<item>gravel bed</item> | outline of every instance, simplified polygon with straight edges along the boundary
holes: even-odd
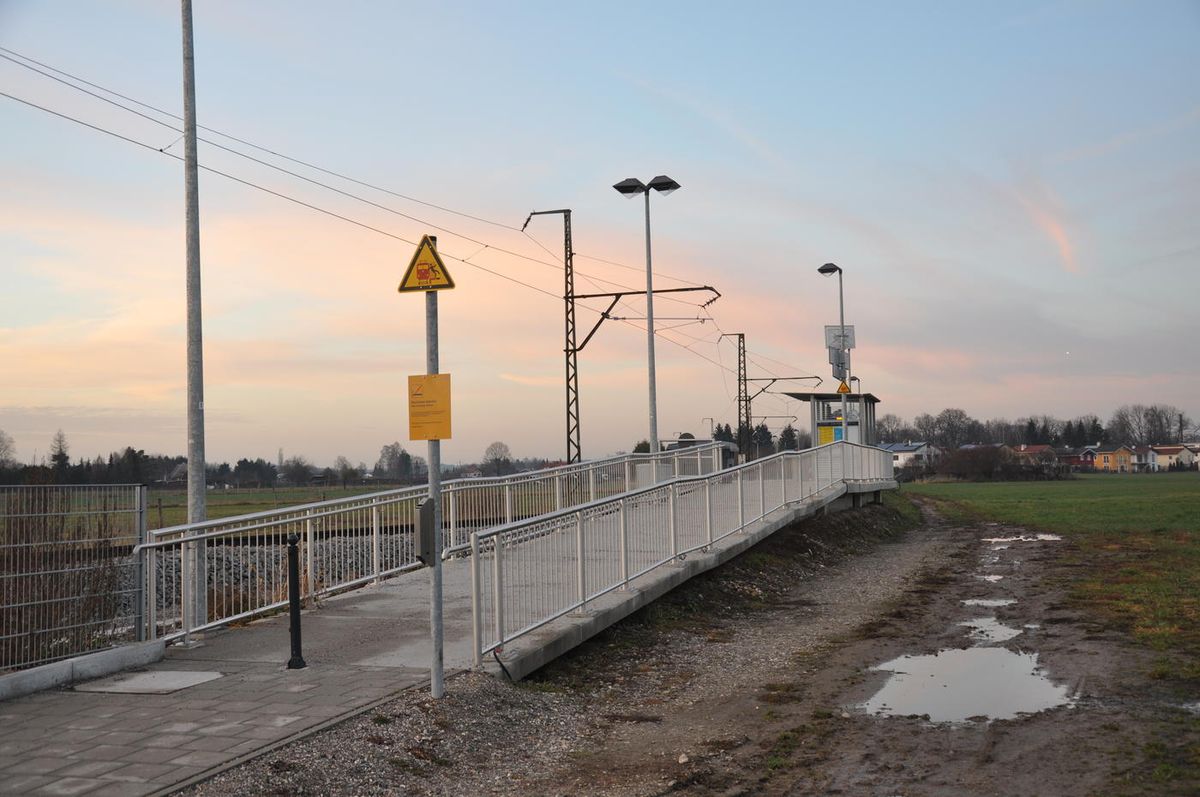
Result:
[[[717,763],[742,741],[734,728],[709,725],[682,736],[652,740],[667,774],[650,778],[601,773],[581,782],[572,775],[573,763],[610,743],[614,730],[633,726],[656,729],[666,716],[693,713],[702,727],[705,713],[750,685],[771,680],[771,674],[795,667],[798,655],[818,650],[870,619],[937,547],[939,540],[920,538],[879,550],[879,541],[897,541],[906,522],[884,506],[837,514],[784,530],[717,571],[699,577],[516,685],[473,671],[447,680],[447,697],[434,702],[424,690],[410,692],[376,710],[290,744],[196,786],[186,793],[197,795],[271,794],[304,795],[457,795],[652,794],[685,787],[690,773]]]

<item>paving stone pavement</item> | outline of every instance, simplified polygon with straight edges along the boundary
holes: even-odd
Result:
[[[429,683],[428,576],[422,571],[325,601],[316,609],[303,612],[306,669],[286,670],[290,650],[286,615],[206,635],[198,647],[169,646],[166,658],[146,669],[153,671],[221,672],[221,677],[166,694],[135,694],[55,689],[0,703],[0,794],[131,796],[169,792],[193,778],[376,703],[407,688]],[[446,659],[448,671],[468,666],[470,659],[470,622],[466,567],[446,567]]]

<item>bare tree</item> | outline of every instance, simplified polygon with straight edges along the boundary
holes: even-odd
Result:
[[[342,487],[345,488],[348,481],[359,477],[358,469],[344,456],[339,455],[335,460],[334,467],[336,471]]]
[[[0,430],[0,467],[12,467],[16,465],[15,448],[14,442],[12,437],[2,430]]]
[[[512,472],[513,468],[511,451],[505,443],[497,441],[490,444],[485,451],[484,456],[483,469],[490,475],[505,475]]]
[[[310,462],[302,456],[294,456],[285,460],[281,472],[285,479],[294,486],[303,486],[308,484],[311,478],[312,472],[312,467]]]

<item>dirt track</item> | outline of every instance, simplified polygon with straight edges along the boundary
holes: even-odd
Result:
[[[923,524],[900,535],[897,515],[881,507],[833,516],[786,530],[716,573],[698,579],[642,616],[619,625],[525,684],[510,687],[474,674],[452,681],[449,699],[435,703],[414,695],[398,701],[379,718],[356,720],[220,777],[200,791],[232,794],[262,787],[279,793],[492,794],[905,795],[1176,795],[1200,793],[1197,783],[1184,782],[1172,764],[1200,749],[1200,723],[1168,685],[1150,679],[1151,657],[1119,634],[1069,608],[1064,587],[1073,567],[1069,543],[1055,540],[986,540],[1022,536],[1022,531],[994,525],[952,526],[927,505]],[[904,708],[889,698],[894,715],[881,716],[862,709],[892,673],[873,669],[890,659],[939,653],[938,659],[906,659],[895,668],[912,671],[920,661],[950,667],[958,656],[972,657],[960,671],[971,677],[959,699],[937,701],[954,690],[953,672],[934,674],[929,708]],[[1066,701],[1059,707],[1027,714],[1015,713],[1035,689],[1022,684],[1006,697],[1000,683],[1036,653],[1041,689]],[[939,723],[939,712],[972,712],[979,696],[992,721],[979,713]],[[984,673],[974,656],[1002,659],[1008,669]],[[960,624],[975,619],[983,631],[1013,637],[999,642]],[[1006,606],[964,605],[966,600],[1014,601]]]

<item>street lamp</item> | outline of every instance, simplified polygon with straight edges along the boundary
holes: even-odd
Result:
[[[845,359],[846,367],[846,376],[849,376],[849,357],[846,342],[842,278],[843,270],[834,263],[826,263],[818,268],[818,272],[824,276],[829,276],[835,273],[838,275],[839,293],[839,316],[841,349],[846,355]],[[845,393],[841,393],[842,435],[842,440],[848,442],[847,400]]]
[[[649,432],[651,453],[657,453],[659,449],[657,422],[654,323],[650,219],[650,193],[651,189],[667,195],[681,187],[678,183],[665,175],[658,175],[647,184],[635,178],[628,178],[612,186],[620,193],[629,198],[639,194],[645,194],[646,281],[648,368],[649,398]]]

